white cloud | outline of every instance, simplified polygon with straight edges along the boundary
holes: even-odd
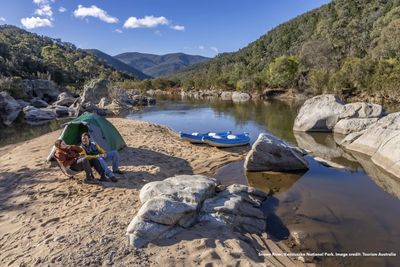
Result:
[[[217,53],[219,52],[218,48],[213,46],[209,47],[210,49],[211,50]]]
[[[78,18],[94,17],[99,19],[107,23],[118,23],[118,18],[110,16],[105,10],[101,9],[94,5],[90,7],[84,7],[80,4],[77,9],[74,12],[74,16]]]
[[[118,33],[122,33],[124,32],[120,29],[115,29],[114,31]]]
[[[126,20],[123,27],[126,28],[152,28],[156,27],[160,25],[168,25],[171,23],[163,16],[158,17],[150,16],[144,16],[146,17],[142,18],[131,17]]]
[[[67,11],[67,9],[66,8],[61,6],[62,7],[59,7],[58,11],[61,13],[63,13]]]
[[[171,26],[171,30],[172,29],[179,31],[184,31],[185,29],[185,27],[181,25],[173,25],[175,26]]]
[[[206,48],[202,45],[200,45],[199,48],[200,50],[204,50]]]
[[[33,0],[33,4],[34,3],[40,6],[41,5],[45,5],[55,1],[56,0]]]
[[[47,4],[43,5],[42,5],[37,9],[35,10],[35,14],[40,16],[44,16],[47,17],[52,18],[53,14],[51,6]]]
[[[23,18],[22,17],[21,22],[24,27],[28,29],[32,29],[40,27],[51,27],[53,26],[52,22],[49,19],[45,18],[35,17],[32,17],[28,18]]]
[[[6,19],[4,17],[0,17],[0,22],[6,22]]]

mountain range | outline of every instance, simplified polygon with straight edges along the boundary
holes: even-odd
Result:
[[[134,52],[129,52],[127,53],[123,53],[115,56],[115,58],[128,65],[140,71],[149,76],[154,77],[169,75],[186,68],[197,64],[207,62],[210,58],[205,57],[196,55],[190,55],[182,53],[174,53],[162,55],[149,54]]]
[[[138,78],[142,80],[145,79],[151,78],[150,76],[145,74],[141,71],[135,68],[130,66],[119,60],[97,49],[86,49],[85,51],[92,54],[98,58],[99,59],[112,66],[116,69],[122,72],[127,73]]]

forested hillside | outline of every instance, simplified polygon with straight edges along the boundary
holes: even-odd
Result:
[[[341,94],[357,94],[363,91],[379,93],[393,99],[400,94],[400,0],[335,0],[330,3],[300,16],[273,29],[265,35],[237,52],[221,54],[207,63],[171,77],[175,84],[187,88],[215,88],[245,90],[261,90],[265,88],[294,88],[301,91],[308,90],[315,93],[328,92],[333,92]]]
[[[16,84],[22,79],[46,79],[54,81],[57,84],[74,89],[79,88],[87,81],[93,78],[100,77],[116,81],[135,79],[133,76],[117,71],[111,66],[101,61],[91,54],[77,48],[72,44],[58,40],[28,32],[14,26],[4,25],[0,27],[0,85],[4,90]]]

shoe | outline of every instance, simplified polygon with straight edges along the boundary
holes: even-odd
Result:
[[[86,177],[83,181],[83,183],[88,184],[97,184],[97,182],[94,178],[90,177]]]
[[[116,177],[115,176],[112,176],[108,178],[113,182],[117,182],[118,181]]]
[[[124,173],[120,170],[117,170],[113,171],[113,173],[122,175]]]
[[[109,181],[106,176],[105,174],[101,175],[100,179],[99,180],[99,181],[104,182],[108,182]]]

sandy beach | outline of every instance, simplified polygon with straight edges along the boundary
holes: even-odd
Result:
[[[200,224],[179,234],[170,240],[162,240],[143,249],[135,249],[129,246],[125,234],[127,226],[140,207],[139,191],[144,184],[179,174],[201,174],[212,175],[215,169],[227,163],[242,159],[248,148],[241,148],[234,150],[222,150],[201,145],[193,145],[180,141],[177,135],[168,128],[149,123],[116,118],[109,120],[117,127],[128,145],[120,152],[122,169],[126,173],[119,177],[119,183],[101,183],[97,185],[87,185],[80,182],[83,177],[82,173],[73,179],[65,177],[58,168],[49,168],[44,162],[54,141],[59,135],[61,130],[49,133],[35,139],[1,149],[0,166],[0,251],[0,266],[7,266],[132,266],[238,266],[264,266],[272,263],[277,266],[301,264],[284,257],[277,258],[260,256],[258,252],[264,253],[286,249],[283,244],[276,244],[265,236],[245,235],[222,229],[206,229]]]

